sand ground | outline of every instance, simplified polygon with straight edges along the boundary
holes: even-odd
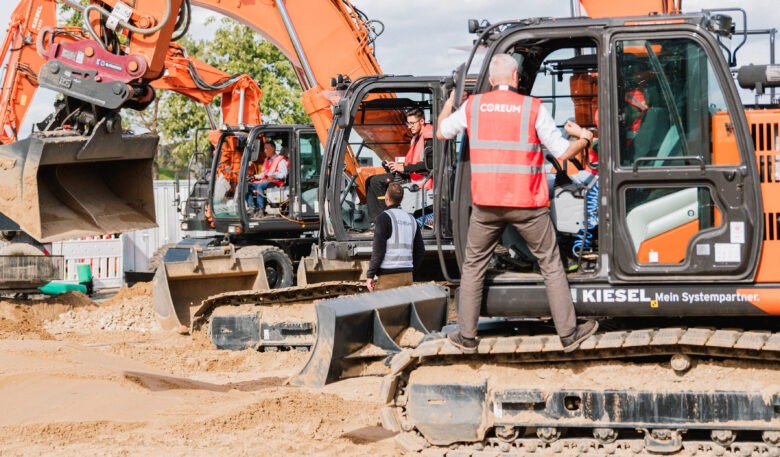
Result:
[[[153,316],[150,283],[121,289],[114,297],[99,303],[83,295],[73,293],[42,300],[0,300],[0,411],[0,456],[77,455],[128,456],[146,455],[197,456],[395,456],[403,455],[393,441],[392,434],[379,426],[378,390],[382,379],[371,377],[344,380],[320,390],[291,387],[284,382],[307,362],[308,353],[294,352],[219,351],[213,348],[204,333],[186,336],[160,331]]]

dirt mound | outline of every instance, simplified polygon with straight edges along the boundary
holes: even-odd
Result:
[[[46,322],[57,318],[63,313],[72,311],[76,309],[87,309],[96,305],[91,299],[85,295],[77,292],[68,293],[39,300],[14,300],[8,299],[0,301],[0,339],[52,339],[51,335],[45,328]]]
[[[104,302],[105,305],[110,306],[115,304],[140,298],[151,300],[152,294],[152,282],[139,282],[130,287],[124,286],[113,296]]]
[[[46,323],[46,330],[52,334],[75,333],[88,333],[104,331],[123,331],[146,332],[154,331],[160,328],[155,316],[151,298],[151,283],[139,283],[130,288],[123,287],[118,293],[95,308],[71,310],[60,315],[56,320]]]
[[[338,457],[395,457],[401,455],[387,432],[377,426],[382,403],[367,395],[367,390],[376,391],[378,384],[358,380],[339,386],[336,382],[327,392],[287,387],[277,373],[259,367],[284,366],[299,355],[293,352],[267,353],[209,351],[205,357],[211,359],[219,352],[234,360],[247,359],[247,364],[228,372],[201,371],[182,376],[148,366],[140,360],[160,354],[144,353],[148,348],[173,349],[181,363],[190,338],[165,332],[154,332],[142,335],[125,332],[102,332],[94,334],[66,334],[67,341],[0,341],[0,382],[4,395],[3,407],[13,413],[0,416],[0,455],[38,456],[107,455],[117,456],[158,455],[189,457],[212,456],[216,454],[251,457],[260,455]],[[97,339],[105,343],[84,345],[72,343],[74,339]],[[116,348],[139,350],[130,357],[113,353]],[[349,390],[354,396],[347,399],[335,392]],[[176,368],[174,354],[165,362]]]
[[[49,297],[41,302],[52,305],[64,306],[74,308],[78,308],[91,306],[95,306],[97,304],[86,295],[79,292],[69,292]]]

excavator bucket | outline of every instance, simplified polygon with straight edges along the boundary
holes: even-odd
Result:
[[[344,377],[368,374],[379,374],[388,369],[382,361],[399,352],[405,347],[416,347],[427,334],[440,331],[446,322],[450,292],[448,288],[433,284],[425,284],[344,297],[322,301],[316,305],[317,323],[317,338],[309,359],[299,374],[290,381],[295,386],[320,387]]]
[[[45,242],[143,229],[156,226],[153,195],[152,166],[158,142],[157,135],[123,135],[119,129],[109,132],[104,123],[99,123],[90,137],[67,131],[38,132],[23,140],[0,146],[0,211],[18,224],[20,228],[39,241]]]
[[[269,288],[262,258],[237,258],[233,246],[229,245],[220,250],[202,251],[200,247],[195,246],[170,248],[166,255],[165,262],[157,268],[153,281],[153,305],[162,328],[166,330],[176,330],[182,333],[189,333],[194,315],[206,298],[228,291],[264,290]]]
[[[365,277],[364,273],[365,269],[360,261],[346,261],[325,259],[318,257],[305,257],[300,260],[297,272],[297,284],[300,286],[324,282],[337,281],[359,281]]]

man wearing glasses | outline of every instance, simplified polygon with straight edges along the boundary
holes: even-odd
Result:
[[[426,124],[423,111],[418,108],[411,108],[405,112],[406,118],[406,124],[412,135],[410,146],[403,163],[391,162],[383,164],[390,173],[371,176],[367,181],[367,200],[369,219],[373,222],[377,215],[386,209],[384,198],[389,183],[400,180],[418,182],[420,186],[428,190],[432,189],[433,183],[431,179],[424,181],[428,170],[424,163],[425,142],[433,138],[433,128],[431,124]]]

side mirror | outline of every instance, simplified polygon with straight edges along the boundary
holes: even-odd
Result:
[[[259,138],[252,142],[250,153],[250,161],[254,162],[258,160],[260,156],[260,152],[263,145],[263,140],[262,142]]]
[[[423,160],[426,168],[429,171],[433,170],[434,166],[433,139],[426,139],[424,142]]]

